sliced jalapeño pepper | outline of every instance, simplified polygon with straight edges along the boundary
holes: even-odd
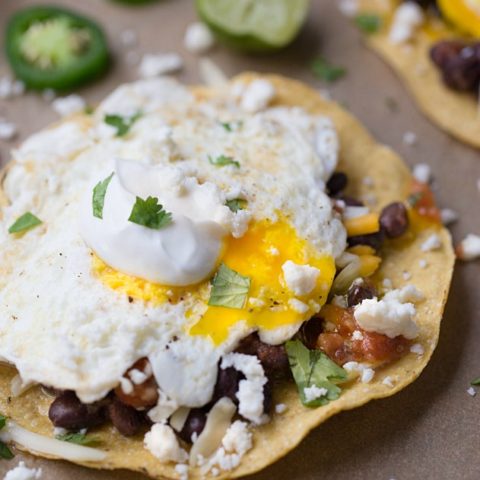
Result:
[[[11,17],[7,25],[5,43],[8,60],[14,72],[29,88],[40,89],[68,90],[90,81],[105,72],[109,63],[109,54],[106,40],[102,30],[95,22],[72,11],[57,7],[47,6],[35,6],[18,12]]]

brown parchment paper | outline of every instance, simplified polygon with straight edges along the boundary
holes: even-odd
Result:
[[[479,264],[470,264],[458,268],[442,328],[440,344],[430,364],[417,382],[392,398],[375,402],[356,410],[338,415],[313,432],[295,451],[263,472],[252,477],[256,480],[277,479],[427,479],[478,479],[480,475],[478,447],[480,411],[480,396],[474,399],[465,393],[470,380],[480,375],[479,322],[480,299],[476,298]],[[475,213],[480,194],[475,183],[480,176],[479,154],[450,140],[431,126],[420,116],[391,72],[361,45],[360,36],[338,12],[335,0],[314,0],[307,26],[297,42],[287,50],[269,57],[250,57],[218,47],[211,56],[230,75],[246,70],[283,73],[322,88],[309,71],[308,62],[320,52],[334,62],[348,67],[348,76],[330,89],[333,95],[357,115],[379,140],[393,146],[412,164],[423,160],[434,168],[437,194],[441,204],[454,208],[463,214],[454,231],[458,238],[471,231],[480,232],[480,221]],[[144,7],[132,9],[107,0],[59,1],[96,17],[106,28],[117,61],[107,78],[79,92],[93,104],[118,84],[136,78],[136,70],[127,64],[127,52],[179,51],[184,57],[187,66],[179,78],[190,83],[198,82],[197,59],[184,51],[182,41],[185,27],[196,16],[190,0],[164,0]],[[11,101],[0,100],[0,115],[18,124],[21,139],[56,118],[48,105],[37,95],[30,94]],[[13,461],[0,461],[0,476],[23,458],[29,466],[42,466],[44,479],[140,480],[145,477],[129,472],[95,472],[61,462],[50,462],[19,454]],[[20,0],[0,0],[0,29],[3,34],[5,18],[16,9],[39,2]],[[119,36],[125,28],[133,28],[139,36],[138,46],[129,50],[122,47]],[[417,146],[408,147],[401,142],[406,131],[413,131],[419,138]],[[0,147],[3,163],[15,142],[1,142]],[[7,72],[4,58],[0,56],[0,75]],[[394,113],[388,98],[394,98],[398,107]]]

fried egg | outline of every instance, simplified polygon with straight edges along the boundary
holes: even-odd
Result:
[[[169,396],[179,405],[195,407],[210,401],[220,356],[234,349],[239,340],[255,330],[268,343],[281,343],[294,335],[302,323],[316,313],[326,301],[335,273],[335,259],[345,250],[346,234],[325,193],[325,184],[336,165],[339,144],[331,121],[296,108],[267,107],[254,114],[244,111],[234,89],[225,89],[212,98],[194,94],[171,79],[155,79],[122,86],[101,103],[93,116],[78,115],[31,137],[13,153],[14,161],[4,180],[5,201],[1,232],[0,357],[16,366],[24,382],[36,382],[62,389],[75,390],[82,401],[90,402],[101,398],[117,385],[124,372],[140,357],[148,357],[155,363],[169,347],[175,367],[156,380],[161,389],[168,375],[177,375],[175,386],[188,381],[192,388],[169,389]],[[215,274],[221,264],[249,279],[248,295],[241,308],[209,304]],[[172,223],[156,231],[128,221],[136,197],[155,196],[172,215]],[[41,225],[18,236],[6,233],[13,221],[28,210],[42,220]],[[93,217],[91,203],[93,187],[114,173],[105,195],[103,218]],[[115,128],[105,123],[105,114],[138,118],[124,136],[116,136]],[[229,162],[215,162],[220,156]],[[163,370],[154,364],[154,372]]]

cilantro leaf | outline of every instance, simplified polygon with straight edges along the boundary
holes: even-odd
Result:
[[[138,112],[133,115],[128,117],[123,117],[119,115],[113,114],[106,114],[104,118],[105,123],[117,129],[116,136],[119,137],[123,136],[127,134],[134,123],[142,116],[142,112]]]
[[[478,378],[477,378],[471,381],[471,385],[474,386],[480,386],[480,377]]]
[[[0,441],[0,458],[10,460],[8,459],[12,459],[14,456],[14,455],[10,449],[4,442]]]
[[[315,60],[314,60],[311,66],[314,74],[323,81],[328,83],[332,83],[336,81],[345,76],[347,72],[344,67],[335,66],[329,63],[325,58],[321,57]]]
[[[240,163],[231,157],[223,155],[217,156],[219,157],[214,158],[209,155],[208,157],[210,164],[217,166],[222,166],[233,165],[237,168],[240,168]]]
[[[232,132],[233,131],[232,124],[228,122],[221,122],[222,127],[228,132]]]
[[[100,182],[94,187],[93,192],[92,203],[93,215],[101,220],[103,217],[103,210],[105,197],[108,186],[114,174],[113,171],[107,178]]]
[[[4,428],[6,424],[7,417],[1,414],[0,415],[0,430]]]
[[[30,212],[26,212],[26,213],[22,215],[9,227],[8,232],[11,233],[18,233],[26,231],[41,224],[42,222],[40,219]]]
[[[132,211],[128,220],[133,223],[153,229],[158,230],[168,225],[172,222],[172,213],[165,211],[162,205],[158,203],[158,198],[149,196],[145,201],[139,197],[136,197],[136,201],[132,209]]]
[[[289,360],[291,370],[299,392],[302,404],[308,407],[316,407],[327,404],[330,401],[339,398],[341,390],[334,381],[339,382],[347,380],[347,372],[332,361],[322,352],[318,350],[309,350],[300,340],[295,340],[286,342],[285,346]],[[313,386],[327,390],[326,395],[313,400],[307,401],[305,394],[305,388],[309,388]]]
[[[208,305],[242,309],[246,302],[251,282],[250,278],[242,275],[222,263],[219,268],[212,282],[212,288]]]
[[[420,201],[423,197],[423,193],[421,192],[416,192],[418,193],[413,193],[408,197],[407,202],[412,208],[416,206]]]
[[[101,442],[99,438],[95,436],[90,436],[85,434],[79,433],[67,433],[63,434],[56,435],[55,439],[84,446],[98,446]]]
[[[364,32],[368,34],[376,33],[380,29],[382,25],[382,19],[378,15],[369,13],[360,14],[355,17],[355,22],[358,27]]]
[[[230,200],[226,201],[225,205],[228,206],[231,211],[235,213],[239,210],[241,210],[245,209],[247,205],[247,201],[243,199],[239,198],[237,198]]]

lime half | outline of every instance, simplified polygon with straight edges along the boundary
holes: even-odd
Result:
[[[298,33],[306,18],[309,6],[309,0],[196,0],[197,9],[201,18],[223,42],[241,50],[261,52],[281,49],[290,43]]]

